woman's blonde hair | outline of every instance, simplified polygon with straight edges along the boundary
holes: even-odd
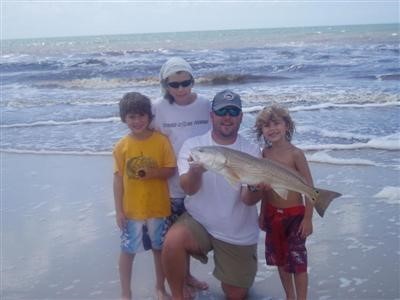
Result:
[[[258,114],[256,119],[255,128],[257,139],[260,140],[263,135],[262,130],[263,126],[269,122],[277,121],[280,117],[283,119],[287,127],[286,138],[289,141],[291,141],[295,130],[295,125],[287,109],[281,106],[276,104],[272,104],[272,105],[268,107],[264,107]],[[264,141],[268,144],[267,140]]]

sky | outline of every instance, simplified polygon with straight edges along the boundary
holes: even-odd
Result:
[[[1,39],[75,36],[165,32],[260,28],[269,28],[311,26],[362,24],[399,23],[399,0],[338,0],[334,1],[324,0],[299,0],[295,1],[279,0],[251,0],[245,1],[233,0],[163,1],[95,0],[39,0],[1,0]]]

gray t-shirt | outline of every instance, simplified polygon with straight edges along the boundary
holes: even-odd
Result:
[[[157,100],[153,107],[153,112],[154,116],[153,123],[154,128],[167,135],[177,157],[184,141],[191,137],[203,134],[210,129],[210,101],[204,97],[198,95],[195,101],[187,105],[177,105],[176,103],[170,104],[168,100],[162,98]],[[186,196],[179,184],[179,177],[176,171],[174,176],[169,179],[169,192],[171,198],[182,198]]]

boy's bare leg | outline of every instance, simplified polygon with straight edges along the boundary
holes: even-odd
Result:
[[[153,252],[154,264],[155,268],[156,280],[156,288],[155,286],[157,300],[167,300],[171,299],[171,297],[167,292],[165,288],[165,278],[164,273],[162,268],[161,257],[161,250],[152,250]]]
[[[288,300],[292,300],[296,299],[293,280],[293,274],[284,271],[283,267],[279,267],[278,265],[278,269],[282,285],[286,294],[286,299]]]
[[[305,300],[307,299],[308,281],[308,273],[306,272],[302,272],[304,273],[296,273],[294,276],[296,290],[297,300]]]
[[[121,298],[124,300],[128,300],[132,299],[131,282],[132,272],[132,268],[133,262],[135,255],[122,252],[121,253],[119,259],[119,269],[121,288]]]

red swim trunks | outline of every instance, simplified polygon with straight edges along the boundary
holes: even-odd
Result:
[[[264,223],[266,228],[265,249],[265,254],[267,265],[274,265],[284,267],[285,272],[296,273],[307,272],[307,252],[305,244],[306,239],[301,238],[298,233],[299,227],[304,216],[305,208],[304,206],[299,206],[281,209],[266,204],[264,214],[265,218]]]

